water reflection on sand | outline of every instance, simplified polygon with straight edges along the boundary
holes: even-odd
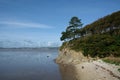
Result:
[[[78,80],[77,77],[77,72],[75,71],[75,67],[73,65],[69,65],[59,64],[59,67],[62,78],[62,80]]]

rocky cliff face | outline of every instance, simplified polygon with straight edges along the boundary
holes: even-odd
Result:
[[[59,55],[56,60],[56,63],[63,64],[79,64],[79,63],[87,61],[88,59],[85,57],[84,56],[82,53],[83,52],[76,52],[67,48],[66,48],[61,51],[59,51]]]

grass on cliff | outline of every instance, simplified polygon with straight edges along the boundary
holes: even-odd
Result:
[[[106,57],[108,58],[104,58],[103,61],[111,64],[120,65],[120,58],[110,57]]]
[[[120,73],[120,68],[118,70]]]
[[[60,47],[60,51],[61,50],[67,47],[73,50],[78,51],[82,51],[84,56],[86,56],[90,55],[92,57],[97,57],[97,56],[101,58],[111,56],[111,55],[115,57],[120,57],[120,36],[118,35],[112,35],[105,33],[107,34],[97,34],[89,36],[83,37],[69,41],[70,42],[64,42],[62,46]]]
[[[105,61],[104,62],[117,65],[120,65],[120,58],[118,57],[108,57],[101,60]],[[120,68],[118,68],[119,73],[120,72]]]

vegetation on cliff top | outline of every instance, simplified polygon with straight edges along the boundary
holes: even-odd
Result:
[[[61,51],[62,49],[67,47],[76,51],[82,51],[85,56],[98,57],[107,57],[109,56],[120,57],[120,11],[117,12],[115,12],[110,15],[104,16],[106,17],[101,18],[94,22],[90,24],[85,26],[82,29],[82,25],[81,20],[76,17],[73,17],[70,22],[70,24],[67,28],[65,32],[62,32],[61,42],[62,41],[64,40],[63,44],[60,48]]]

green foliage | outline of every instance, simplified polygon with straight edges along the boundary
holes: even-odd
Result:
[[[111,34],[113,34],[120,35],[120,11],[113,13],[112,14],[99,19],[98,20],[93,22],[93,23],[90,24],[85,26],[80,33],[81,34],[85,36],[89,34],[102,34],[108,32]]]
[[[112,35],[112,36],[108,34],[94,34],[96,35],[87,36],[89,37],[84,37],[72,40],[71,40],[68,42],[64,42],[62,46],[61,45],[61,50],[64,48],[69,47],[69,48],[74,50],[77,51],[82,51],[85,56],[91,55],[89,56],[93,57],[97,57],[97,56],[101,58],[111,56],[111,55],[115,57],[120,57],[120,36]]]
[[[95,35],[94,35],[86,37],[80,38],[75,40],[71,40],[68,44],[68,45],[70,48],[76,51],[82,51],[85,56],[91,55],[89,56],[93,57],[97,57],[96,56],[103,58],[101,57],[106,57],[112,55],[116,57],[116,56],[120,56],[120,45],[119,47],[120,43],[120,37],[116,36],[111,36],[107,34],[97,34]],[[71,43],[72,45],[73,46],[69,46]]]
[[[118,70],[120,73],[120,68]]]
[[[84,56],[98,57],[102,58],[107,57],[112,55],[112,56],[116,57],[120,57],[120,11],[116,12],[112,14],[99,19],[96,21],[90,24],[85,26],[84,28],[80,28],[81,25],[82,27],[82,24],[78,18],[77,17],[73,17],[70,22],[70,24],[67,28],[65,33],[64,31],[62,34],[61,41],[64,40],[66,40],[63,44],[60,49],[61,51],[64,48],[69,47],[69,48],[74,50],[77,51],[82,51]],[[67,41],[69,42],[66,42]]]
[[[111,57],[103,59],[104,62],[117,65],[120,65],[120,58],[112,58]]]
[[[76,17],[72,17],[69,23],[69,26],[67,27],[65,32],[62,32],[62,35],[60,39],[61,41],[65,40],[63,41],[68,41],[72,39],[74,39],[78,37],[78,33],[77,32],[82,26],[81,20],[80,19]]]
[[[62,46],[59,48],[60,51],[67,47],[67,42],[63,42]]]

